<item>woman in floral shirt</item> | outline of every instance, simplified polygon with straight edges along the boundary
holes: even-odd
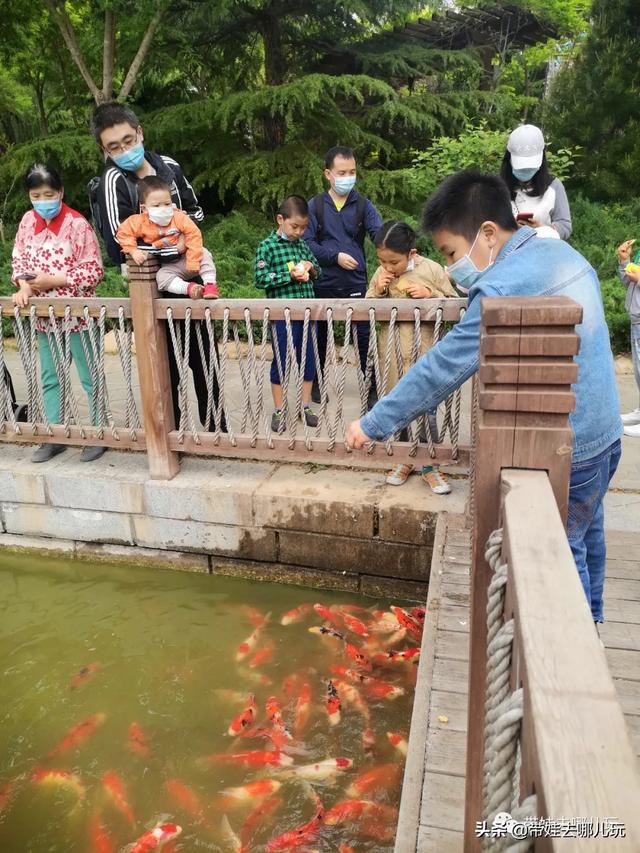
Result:
[[[12,260],[13,271],[12,280],[18,289],[13,296],[13,303],[21,307],[26,306],[31,298],[54,297],[94,297],[96,285],[102,280],[104,274],[99,246],[92,228],[85,218],[63,202],[63,184],[56,170],[45,164],[34,164],[26,173],[26,184],[33,209],[25,213],[19,226],[14,245]],[[50,320],[38,318],[37,323],[44,403],[48,423],[59,424],[61,419],[61,399],[60,384],[46,332]],[[83,387],[89,399],[89,410],[95,423],[91,368],[84,351],[91,352],[85,319],[76,317],[71,324],[70,349]],[[46,444],[39,447],[31,457],[34,462],[46,461],[64,450],[66,445]],[[82,450],[81,461],[91,461],[101,456],[105,447],[87,447]]]

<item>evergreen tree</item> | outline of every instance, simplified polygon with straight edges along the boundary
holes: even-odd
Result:
[[[547,125],[556,142],[583,146],[579,177],[586,183],[589,193],[598,197],[616,199],[637,196],[637,180],[640,169],[640,115],[638,107],[638,95],[640,91],[640,64],[638,60],[640,25],[640,4],[635,0],[594,0],[592,8],[592,29],[574,60],[560,72],[553,86],[546,116]]]

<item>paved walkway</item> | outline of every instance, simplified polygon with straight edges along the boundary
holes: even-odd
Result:
[[[440,550],[434,553],[430,583],[428,611],[435,617],[433,656],[429,666],[431,682],[417,853],[460,853],[463,849],[464,800],[468,687],[470,533],[462,516],[451,515],[447,519]],[[640,440],[624,437],[621,464],[606,499],[607,579],[605,590],[605,622],[601,632],[611,673],[618,693],[636,755],[640,758]],[[637,407],[637,393],[632,376],[620,376],[619,382],[624,411]]]

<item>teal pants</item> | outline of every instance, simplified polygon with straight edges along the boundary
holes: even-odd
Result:
[[[52,424],[61,424],[61,387],[46,333],[38,332],[38,339],[44,404],[48,422]],[[90,415],[92,424],[96,424],[91,365],[87,360],[83,347],[81,336],[85,336],[85,341],[87,352],[91,353],[89,335],[87,331],[71,332],[69,336],[72,361],[75,363],[82,386],[88,397]]]

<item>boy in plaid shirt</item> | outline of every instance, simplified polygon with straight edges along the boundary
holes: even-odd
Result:
[[[278,228],[259,244],[256,252],[255,273],[255,286],[266,291],[267,298],[315,298],[312,281],[320,276],[320,265],[302,238],[308,223],[308,204],[302,196],[292,195],[285,199],[278,211],[276,218]],[[281,384],[286,365],[287,347],[286,323],[282,320],[272,323],[272,342],[274,351],[270,375],[271,386],[275,409],[271,421],[271,427],[274,432],[280,432],[284,429],[283,404]],[[316,375],[311,330],[309,329],[307,340],[302,393],[303,413],[307,426],[316,427],[319,419],[310,407],[312,382]],[[301,364],[303,333],[303,321],[292,321],[291,328],[297,363]]]

